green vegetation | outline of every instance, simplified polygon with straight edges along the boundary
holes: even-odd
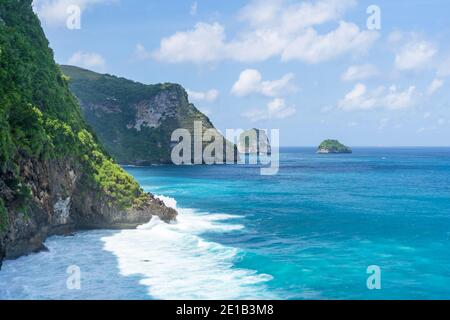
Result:
[[[73,66],[61,66],[61,70],[70,80],[70,88],[81,102],[85,119],[94,130],[107,151],[121,164],[136,164],[171,163],[171,134],[175,129],[182,128],[193,130],[193,121],[201,121],[205,128],[213,128],[212,124],[206,116],[189,103],[187,93],[180,85],[167,83],[154,85],[145,85],[140,83],[106,74],[100,74]],[[140,131],[132,127],[136,124],[137,110],[137,105],[148,102],[163,92],[169,93],[171,106],[167,112],[162,114],[159,126],[153,127],[141,126]],[[160,103],[162,108],[165,103]],[[154,112],[159,113],[160,109]]]
[[[348,147],[342,144],[337,140],[326,140],[322,142],[318,148],[318,152],[321,153],[352,153],[352,150]]]
[[[68,159],[73,163],[83,166],[84,176],[87,183],[106,193],[114,202],[129,208],[142,193],[138,185],[133,179],[111,160],[100,145],[83,119],[81,110],[76,99],[69,91],[67,77],[63,76],[59,68],[54,62],[53,53],[40,26],[40,22],[31,9],[31,1],[1,0],[0,5],[0,46],[0,181],[4,181],[7,187],[15,192],[15,199],[24,199],[30,196],[30,192],[22,178],[20,165],[25,160],[44,161],[50,159]],[[0,220],[6,211],[5,202],[0,193]]]

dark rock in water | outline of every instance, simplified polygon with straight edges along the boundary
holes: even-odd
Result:
[[[328,154],[347,153],[352,153],[352,149],[342,144],[337,140],[326,140],[322,142],[318,148],[318,149],[317,153],[322,154]]]
[[[265,131],[258,129],[254,128],[243,132],[240,136],[238,146],[238,152],[245,154],[254,154],[258,155],[263,154],[271,154],[271,146],[269,140]]]
[[[47,252],[51,251],[43,244],[42,243],[40,247],[35,249],[32,253]]]

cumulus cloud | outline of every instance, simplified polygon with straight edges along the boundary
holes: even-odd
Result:
[[[389,42],[394,45],[395,55],[395,65],[398,70],[416,70],[430,67],[437,52],[436,46],[430,42],[422,39],[417,35],[413,33],[409,34],[404,34],[400,32],[394,32],[389,35]]]
[[[187,91],[190,99],[194,101],[199,101],[214,102],[219,96],[219,91],[215,89],[214,89],[209,90],[204,92],[188,90]]]
[[[276,98],[268,103],[264,109],[254,109],[248,112],[242,114],[242,116],[246,117],[252,122],[256,122],[265,120],[280,119],[284,119],[293,115],[296,113],[295,107],[287,105],[284,99]]]
[[[234,95],[239,96],[246,96],[252,94],[260,94],[269,97],[276,97],[292,91],[296,88],[291,84],[291,80],[295,77],[292,73],[288,73],[281,78],[277,80],[267,81],[263,81],[261,73],[257,70],[253,69],[247,69],[242,71],[238,80],[234,84],[231,91]]]
[[[356,5],[356,0],[321,0],[313,2],[309,1],[295,2],[286,3],[286,1],[280,0],[267,1],[265,0],[254,0],[240,10],[239,15],[242,20],[247,22],[252,26],[258,28],[276,28],[286,33],[294,32],[310,27],[322,24],[331,21],[339,20],[347,10]]]
[[[364,84],[358,82],[350,92],[345,95],[345,97],[338,102],[338,107],[346,111],[357,110],[370,110],[378,108],[383,108],[392,110],[405,109],[414,106],[416,102],[416,88],[412,86],[405,90],[398,90],[396,86],[392,86],[388,89],[382,86],[370,91],[367,88]]]
[[[355,24],[342,21],[343,14],[355,4],[355,0],[320,0],[312,2],[291,3],[283,0],[265,1],[252,1],[239,12],[239,16],[244,26],[233,39],[227,39],[224,26],[218,23],[197,23],[193,29],[185,31],[180,31],[161,40],[159,48],[153,52],[153,57],[170,63],[190,62],[197,63],[214,62],[226,59],[243,62],[257,62],[266,60],[273,57],[278,57],[285,61],[290,60],[299,60],[309,63],[315,63],[328,60],[340,55],[348,53],[360,53],[366,51],[378,37],[377,31],[360,30]],[[328,22],[337,23],[337,28],[326,33],[318,33],[316,27]]]
[[[167,38],[162,39],[159,50],[155,51],[153,55],[156,59],[173,63],[189,61],[195,63],[199,63],[215,61],[224,55],[225,34],[224,27],[218,23],[209,24],[207,23],[197,23],[193,29],[185,32],[178,32]]]
[[[70,65],[74,65],[79,67],[97,71],[104,71],[106,64],[104,59],[100,54],[96,53],[89,53],[81,51],[76,51],[70,58],[67,63]]]
[[[65,25],[69,14],[67,11],[69,7],[73,6],[77,6],[83,11],[91,7],[99,4],[108,3],[114,2],[119,0],[33,0],[33,6],[34,10],[38,15],[41,20],[47,25],[54,26]]]
[[[428,87],[427,89],[427,93],[428,95],[432,95],[436,92],[442,87],[444,83],[443,80],[437,78],[435,79],[434,79]]]
[[[348,53],[361,53],[367,50],[374,41],[378,38],[378,34],[370,31],[361,31],[356,24],[340,21],[338,28],[326,34],[321,35],[311,27],[288,43],[282,54],[282,61],[297,59],[312,63],[316,63],[328,60],[340,55]]]
[[[379,73],[378,69],[373,65],[369,64],[365,64],[363,65],[355,65],[351,66],[341,75],[341,79],[344,81],[354,81],[367,79],[378,75]]]

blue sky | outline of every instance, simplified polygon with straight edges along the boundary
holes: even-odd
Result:
[[[293,1],[287,0],[257,1],[171,0],[35,0],[34,4],[59,64],[73,64],[97,71],[121,76],[148,84],[163,82],[179,83],[189,90],[191,101],[209,116],[218,129],[255,127],[280,129],[280,141],[282,146],[313,146],[328,138],[336,138],[351,146],[449,146],[450,126],[450,2],[445,0],[372,1],[342,0]],[[381,15],[381,30],[368,29],[368,7],[373,4],[379,7]],[[76,4],[81,11],[81,29],[69,29],[67,8]]]

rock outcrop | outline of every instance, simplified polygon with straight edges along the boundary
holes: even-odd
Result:
[[[31,1],[1,0],[0,5],[0,266],[3,258],[15,258],[44,248],[43,242],[50,235],[70,233],[74,230],[96,228],[132,228],[147,222],[155,215],[168,222],[175,219],[176,211],[165,206],[161,201],[142,191],[137,182],[117,165],[105,151],[82,117],[81,110],[58,66],[54,62],[53,55],[37,18],[33,12]]]
[[[70,88],[77,98],[82,108],[85,119],[93,129],[107,150],[120,164],[133,165],[171,164],[171,152],[174,145],[171,141],[172,132],[177,129],[187,129],[193,137],[194,122],[201,122],[204,132],[209,129],[215,129],[209,118],[202,113],[189,101],[187,92],[181,85],[168,83],[152,85],[145,85],[140,83],[106,74],[101,74],[76,67],[63,65],[61,68],[64,74],[69,78]],[[232,161],[238,159],[237,153],[234,145],[224,139],[224,154],[216,155],[217,159]]]
[[[254,154],[258,155],[265,154],[271,154],[271,146],[269,140],[265,131],[259,129],[253,128],[242,133],[239,138],[238,149],[239,153],[248,154]]]

